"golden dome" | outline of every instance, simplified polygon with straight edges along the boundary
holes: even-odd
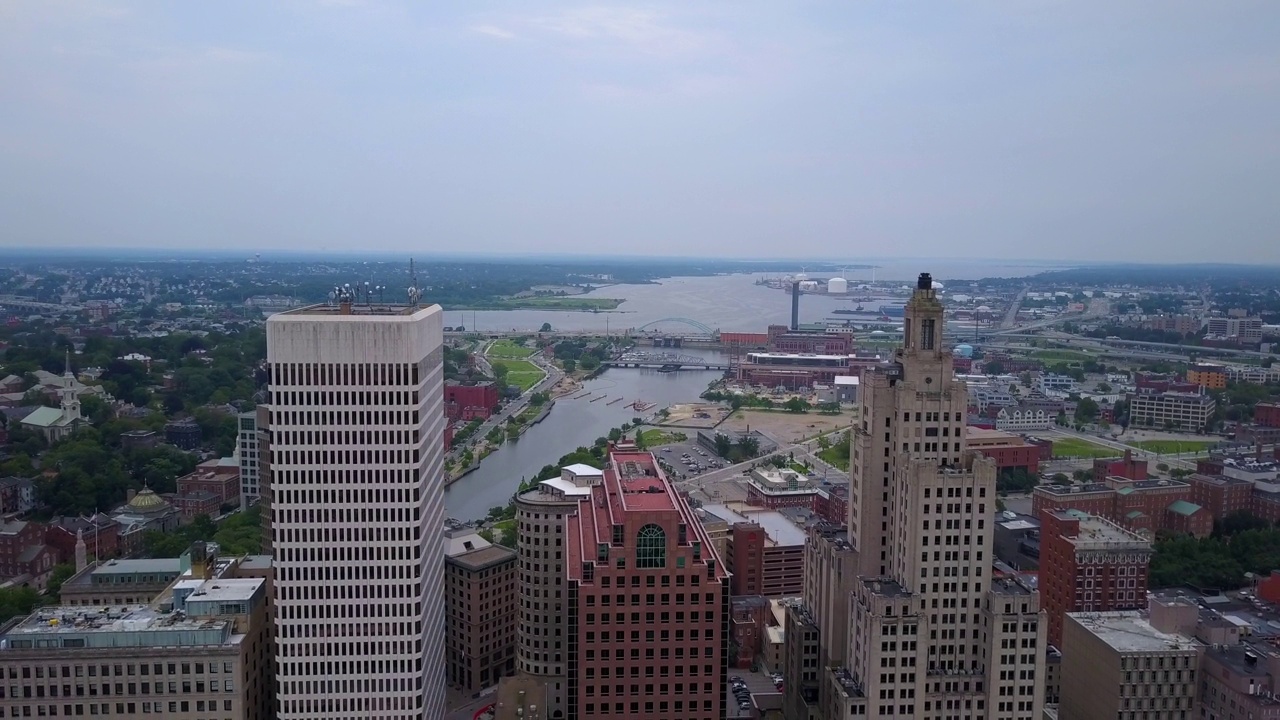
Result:
[[[129,509],[140,512],[152,512],[166,508],[170,505],[150,489],[144,487],[127,504]]]

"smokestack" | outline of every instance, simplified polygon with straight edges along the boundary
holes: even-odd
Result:
[[[798,330],[798,318],[800,291],[800,280],[794,280],[792,284],[791,324],[791,330]]]

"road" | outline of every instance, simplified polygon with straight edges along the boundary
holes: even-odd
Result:
[[[1005,316],[1000,325],[1000,329],[1014,327],[1017,315],[1029,291],[1029,286],[1025,286],[1011,303],[1009,308]]]
[[[455,459],[461,455],[467,446],[473,444],[475,440],[482,439],[495,427],[503,426],[507,420],[523,411],[528,405],[532,395],[538,392],[548,392],[564,376],[563,372],[540,353],[535,353],[526,359],[535,364],[545,373],[545,377],[537,384],[521,394],[518,398],[511,400],[498,412],[482,423],[468,441],[450,451],[449,457]],[[478,364],[483,363],[482,370],[486,368],[492,377],[492,371],[482,353],[475,356]]]
[[[714,501],[720,499],[711,497],[706,491],[721,483],[738,481],[755,465],[759,464],[763,458],[755,459],[708,472],[686,480],[676,481],[677,488],[691,493],[698,492],[706,496],[706,501]],[[802,442],[780,447],[770,455],[786,455],[794,453],[795,460],[802,462],[808,460],[818,477],[836,481],[847,481],[848,476],[845,472],[827,464],[816,456],[816,438]],[[828,439],[835,440],[849,428],[842,428],[827,434]]]

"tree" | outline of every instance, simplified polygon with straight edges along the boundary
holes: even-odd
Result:
[[[577,368],[577,364],[575,360],[571,358],[562,360],[564,371],[567,373],[571,373],[575,372]]]
[[[53,570],[46,586],[46,592],[51,596],[55,597],[59,595],[61,587],[65,581],[73,576],[76,571],[74,563],[63,563],[56,566]]]
[[[1082,422],[1091,422],[1099,415],[1099,407],[1097,402],[1091,398],[1082,398],[1077,403],[1075,414],[1075,420]]]
[[[1109,393],[1113,390],[1110,384],[1106,382],[1100,382],[1097,386],[1098,392],[1103,393]]]
[[[795,413],[801,413],[806,412],[810,407],[810,403],[799,397],[793,396],[786,401],[783,405],[784,409],[788,412]]]
[[[727,458],[732,450],[733,443],[730,437],[722,433],[716,433],[714,440],[717,455]]]
[[[540,332],[547,333],[552,332],[552,325],[548,322],[544,322],[540,328]]]
[[[744,458],[754,458],[759,452],[759,440],[752,435],[744,435],[739,440],[737,445]],[[781,460],[781,455],[777,457]]]
[[[992,361],[983,363],[983,372],[987,375],[1000,375],[1004,374],[1004,365],[999,361]]]

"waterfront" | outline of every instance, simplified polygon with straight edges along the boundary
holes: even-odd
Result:
[[[756,279],[778,275],[755,274],[663,278],[655,284],[606,286],[579,297],[614,298],[624,300],[617,310],[598,313],[540,310],[444,311],[444,323],[448,326],[461,325],[477,331],[535,331],[548,322],[554,330],[577,331],[619,332],[670,318],[687,318],[722,331],[745,332],[763,332],[768,324],[787,324],[790,320],[790,302],[785,292],[755,284]],[[835,318],[831,310],[856,306],[849,299],[817,294],[805,294],[800,301],[800,321],[806,323]],[[1028,274],[1049,268],[1017,266],[987,266],[973,266],[982,271],[967,277]],[[684,323],[664,322],[655,328],[698,335],[698,330]],[[934,277],[945,283],[967,266],[943,265],[941,269],[952,268],[950,272],[934,273]],[[857,270],[846,274],[855,283],[870,280],[870,270]],[[878,278],[894,277],[909,270],[903,265],[889,274],[877,274]],[[932,271],[930,261],[919,261],[918,271]]]
[[[695,401],[710,382],[722,375],[714,371],[682,371],[674,373],[662,373],[655,370],[611,369],[597,378],[586,382],[582,391],[557,400],[554,410],[540,423],[533,426],[515,443],[508,442],[481,462],[477,470],[461,478],[446,490],[446,515],[463,521],[483,518],[490,507],[506,505],[523,477],[532,477],[545,465],[554,464],[564,455],[580,446],[589,446],[599,437],[637,416],[646,415],[671,404]],[[648,413],[639,413],[627,406],[638,399],[657,403]],[[725,360],[722,353],[698,350],[685,352],[714,360]],[[591,403],[591,398],[606,395],[606,399]],[[573,399],[584,392],[591,392],[592,396]],[[610,401],[620,397],[623,401],[608,405]]]

